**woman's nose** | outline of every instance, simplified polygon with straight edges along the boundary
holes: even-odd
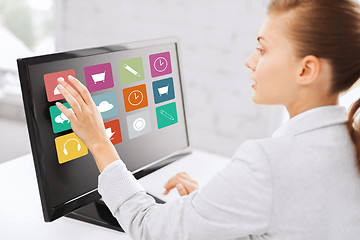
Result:
[[[245,63],[246,67],[247,67],[253,71],[253,73],[256,69],[257,62],[256,57],[256,52],[254,52],[246,61]]]

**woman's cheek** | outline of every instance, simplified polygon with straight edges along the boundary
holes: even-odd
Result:
[[[257,66],[257,70],[256,79],[255,79],[257,83],[261,83],[265,81],[264,78],[265,80],[268,76],[266,68],[266,64],[265,66],[260,60]]]

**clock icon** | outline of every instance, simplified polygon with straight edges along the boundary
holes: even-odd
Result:
[[[131,105],[136,106],[140,104],[143,100],[143,94],[142,92],[138,90],[135,90],[131,92],[128,96],[128,101]]]
[[[162,72],[166,70],[168,65],[168,64],[167,60],[163,57],[158,57],[154,62],[154,69],[159,72]]]

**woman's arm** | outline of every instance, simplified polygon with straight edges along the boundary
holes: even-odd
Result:
[[[265,234],[268,228],[272,204],[272,180],[268,161],[261,147],[254,140],[241,145],[232,162],[209,181],[205,186],[187,196],[162,204],[156,204],[152,198],[143,191],[131,191],[137,187],[132,185],[136,182],[121,161],[116,161],[106,167],[99,177],[99,192],[102,196],[104,201],[125,231],[134,239],[185,239],[208,240],[231,239]]]
[[[86,88],[75,78],[69,77],[70,82],[76,87],[77,91],[64,81],[60,82],[59,90],[71,106],[72,111],[57,102],[58,107],[68,118],[75,133],[86,145],[92,153],[100,171],[98,192],[102,195],[104,201],[125,231],[135,239],[224,239],[244,237],[253,234],[261,234],[266,231],[270,217],[272,196],[272,187],[269,163],[260,145],[253,141],[242,146],[231,163],[217,174],[209,183],[198,191],[174,201],[163,204],[156,204],[153,198],[149,196],[120,159],[115,149],[107,137],[101,116]]]

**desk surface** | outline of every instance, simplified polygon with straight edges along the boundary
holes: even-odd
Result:
[[[43,219],[39,193],[37,185],[32,155],[28,154],[19,158],[0,164],[0,187],[1,191],[0,200],[0,239],[50,239],[54,240],[59,239],[76,239],[83,238],[85,234],[87,240],[98,240],[100,236],[104,239],[110,240],[115,239],[119,240],[124,239],[130,239],[126,234],[113,230],[72,219],[65,217],[56,220],[50,223],[45,223]],[[184,171],[188,172],[190,176],[199,182],[200,187],[204,185],[215,173],[227,165],[230,159],[220,156],[197,150],[196,149],[193,153],[139,180],[148,192],[167,201],[180,197],[175,189],[166,196],[162,196],[163,187],[167,180],[179,172]]]

